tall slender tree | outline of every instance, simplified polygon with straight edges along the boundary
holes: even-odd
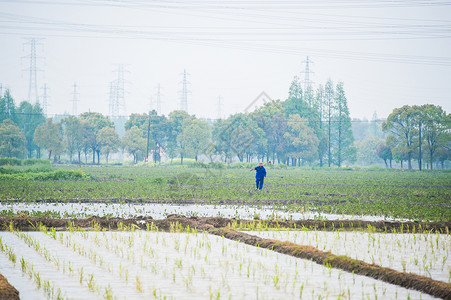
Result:
[[[330,167],[332,163],[332,119],[334,112],[334,88],[333,83],[331,79],[328,79],[328,80],[325,85],[324,92],[324,98],[326,110],[327,130],[327,137],[328,143],[327,141],[328,149],[328,167]]]
[[[335,141],[336,146],[335,153],[335,158],[336,164],[339,168],[343,161],[355,162],[356,156],[356,150],[353,144],[354,140],[351,128],[351,121],[345,93],[343,83],[339,82],[336,87],[335,98],[336,109],[336,113],[334,117],[336,134]]]

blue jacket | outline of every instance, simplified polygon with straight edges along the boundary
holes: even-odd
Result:
[[[264,167],[263,166],[261,167],[258,166],[253,169],[256,170],[256,179],[261,179],[265,177],[266,177],[266,171]]]

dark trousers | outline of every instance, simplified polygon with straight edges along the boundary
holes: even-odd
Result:
[[[256,188],[260,190],[262,189],[264,181],[264,178],[256,178]]]

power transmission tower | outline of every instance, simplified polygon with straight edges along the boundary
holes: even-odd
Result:
[[[310,63],[314,63],[310,60],[309,61],[309,57],[307,56],[305,61],[302,62],[305,63],[305,71],[304,71],[300,73],[304,73],[304,79],[303,84],[304,92],[307,88],[308,87],[312,87],[313,83],[314,82],[310,80],[310,74],[314,74],[315,73],[310,70]]]
[[[37,39],[33,39],[35,38],[29,40],[29,42],[24,44],[30,46],[30,55],[28,56],[22,57],[24,58],[28,58],[29,60],[29,67],[25,70],[30,72],[29,73],[29,87],[27,101],[32,104],[39,103],[38,87],[37,80],[37,72],[38,70],[36,64],[37,59],[42,57],[37,57],[36,52],[36,46],[41,44],[37,44]]]
[[[189,75],[190,74],[186,72],[186,70],[184,70],[184,72],[180,75],[183,75],[183,79],[181,83],[182,85],[181,95],[180,102],[180,110],[184,110],[182,111],[188,112],[188,94],[191,93],[188,89],[187,87],[190,83],[187,80],[187,75]]]
[[[152,94],[149,98],[149,111],[152,111],[154,108],[154,103],[153,99],[154,101]]]
[[[124,65],[118,65],[117,69],[113,71],[117,74],[116,79],[111,83],[110,90],[110,117],[117,117],[121,115],[121,114],[126,115],[125,94],[125,84],[126,82],[123,75],[127,72]]]
[[[222,119],[222,111],[221,106],[222,108],[222,102],[221,104],[222,97],[220,96],[218,96],[217,111],[218,109],[217,113],[218,113],[217,117],[218,119]]]
[[[75,82],[73,86],[72,101],[72,114],[73,116],[77,116],[77,102],[79,102],[79,92],[77,91],[77,87],[78,87],[76,83]]]
[[[109,116],[111,117],[113,116],[113,112],[114,108],[113,109],[114,104],[115,92],[115,84],[114,82],[110,82],[110,86],[109,101]]]
[[[41,97],[42,97],[42,106],[43,112],[45,116],[47,115],[48,101],[49,97],[47,93],[48,88],[46,84],[45,83],[42,89],[43,89],[43,93]]]
[[[159,83],[157,86],[156,103],[156,110],[158,115],[162,114],[161,113],[161,87]]]

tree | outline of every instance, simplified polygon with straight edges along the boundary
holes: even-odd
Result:
[[[36,157],[39,158],[40,156],[40,149],[35,143],[33,139],[36,128],[41,124],[45,123],[46,119],[40,106],[39,103],[33,105],[28,102],[22,101],[16,111],[16,121],[18,126],[24,131],[26,142],[26,148],[28,153],[27,157],[32,157],[35,150],[36,152]]]
[[[53,122],[51,118],[48,118],[46,122],[38,126],[34,134],[34,138],[35,142],[39,147],[47,150],[49,154],[48,159],[50,160],[53,153],[54,156],[54,161],[56,161],[58,156],[62,154],[64,148],[64,144],[61,125]]]
[[[417,148],[416,139],[418,132],[417,128],[418,120],[418,111],[417,107],[413,107],[406,105],[400,108],[395,108],[392,113],[388,116],[387,120],[382,124],[382,128],[384,132],[390,132],[395,139],[398,144],[404,144],[402,151],[406,153],[408,164],[408,170],[412,169],[412,165],[411,163],[413,151]]]
[[[10,158],[14,157],[21,158],[25,149],[24,147],[25,143],[25,138],[23,133],[17,125],[12,121],[6,118],[0,125],[0,155]]]
[[[126,131],[124,137],[122,138],[122,142],[124,147],[129,153],[133,155],[134,160],[134,164],[138,162],[138,157],[140,153],[145,153],[146,147],[146,140],[142,135],[142,131],[135,125]]]
[[[249,162],[253,154],[258,151],[257,146],[264,135],[263,130],[259,128],[259,127],[255,119],[256,112],[249,114],[245,114],[241,113],[232,115],[225,120],[221,120],[215,123],[213,130],[213,140],[216,146],[216,149],[222,152],[225,156],[225,160],[231,159],[235,154],[242,163],[245,159]]]
[[[386,168],[388,167],[387,162],[388,159],[390,162],[390,168],[392,168],[392,162],[393,156],[390,147],[382,143],[380,143],[376,150],[377,156],[384,160],[384,161]]]
[[[324,89],[322,85],[319,85],[317,89],[316,94],[314,99],[313,108],[317,113],[317,118],[315,121],[317,122],[318,126],[317,136],[319,140],[318,153],[318,158],[320,163],[320,167],[324,166],[323,165],[323,160],[325,155],[328,150],[328,139],[326,134],[325,134],[323,121],[326,114],[324,99]]]
[[[368,136],[361,141],[355,143],[357,150],[357,162],[361,165],[373,165],[379,163],[381,157],[377,154],[377,150],[379,145],[383,144],[383,140],[373,136]]]
[[[400,162],[401,166],[402,169],[403,167],[403,161],[406,161],[408,158],[406,147],[404,143],[399,143],[399,140],[393,135],[388,135],[386,139],[386,145],[390,148],[392,153],[392,157],[395,161]]]
[[[271,156],[274,163],[276,155],[278,161],[283,160],[283,156],[285,153],[286,148],[284,137],[284,135],[287,130],[286,108],[286,102],[274,101],[268,103],[267,103],[262,107],[252,113],[251,118],[257,123],[258,127],[264,131],[264,135],[261,139],[261,143],[266,144],[266,150],[261,153],[262,159],[263,161],[263,155],[266,154],[266,160],[269,161]]]
[[[439,148],[446,145],[450,140],[450,135],[449,131],[451,128],[451,116],[444,111],[440,106],[436,106],[431,104],[427,104],[420,107],[420,119],[422,126],[422,135],[426,143],[427,150],[429,155],[429,161],[432,170],[433,168],[434,155]]]
[[[164,116],[159,116],[155,110],[149,113],[148,127],[149,133],[149,147],[151,150],[154,162],[154,163],[161,162],[161,153],[162,149],[164,150],[168,140],[170,131],[169,126],[168,119]]]
[[[0,97],[0,122],[2,122],[7,119],[12,120],[15,124],[16,120],[16,108],[14,100],[11,95],[9,89],[6,89],[5,93],[4,93],[3,97]]]
[[[93,131],[89,124],[89,123],[86,119],[84,120],[80,119],[81,127],[82,127],[81,131],[83,135],[83,142],[81,146],[85,157],[85,164],[87,164],[87,156],[88,154],[91,150],[91,145],[96,142],[95,141],[95,136]]]
[[[437,161],[441,163],[441,168],[444,169],[444,163],[445,161],[450,159],[451,157],[451,152],[449,147],[442,147],[436,150],[436,157]]]
[[[326,117],[325,115],[327,122],[327,132],[328,154],[328,167],[330,167],[332,163],[331,138],[332,140],[331,132],[332,134],[332,118],[334,111],[334,92],[333,83],[331,79],[328,79],[328,80],[325,85],[324,94],[324,99],[326,110]]]
[[[86,129],[92,133],[92,135],[89,135],[89,140],[88,138],[89,145],[93,153],[93,164],[95,164],[95,154],[97,154],[97,163],[100,164],[100,156],[101,146],[98,139],[98,134],[101,129],[105,127],[109,127],[114,129],[114,125],[112,121],[107,118],[100,113],[91,112],[87,112],[80,115],[80,120],[86,120],[88,125]]]
[[[187,112],[180,110],[170,112],[168,122],[168,142],[167,146],[169,155],[176,153],[180,155],[181,160],[181,164],[183,164],[184,155],[186,151],[184,141],[185,140],[177,137],[182,133],[184,124],[188,124],[185,120],[193,120],[194,116],[189,115]]]
[[[354,141],[353,134],[351,128],[351,120],[349,114],[349,110],[347,104],[347,99],[344,91],[343,82],[337,83],[335,97],[336,113],[334,117],[336,135],[335,139],[336,147],[335,151],[336,163],[339,168],[343,161],[355,162],[356,149],[353,145]]]
[[[81,161],[81,153],[83,149],[83,146],[85,142],[85,135],[83,125],[81,121],[77,117],[73,116],[69,116],[62,120],[63,131],[67,149],[69,153],[69,158],[72,163],[72,157],[74,153],[78,153],[78,163],[82,162]]]
[[[196,119],[192,120],[187,119],[183,125],[182,133],[177,138],[183,141],[180,142],[185,145],[186,152],[193,154],[196,162],[197,162],[199,154],[201,150],[206,148],[211,137],[211,132],[209,124],[207,122]]]
[[[289,143],[287,156],[292,159],[292,165],[295,166],[299,162],[308,161],[312,161],[318,150],[319,141],[317,137],[312,128],[308,126],[308,120],[302,118],[298,115],[291,115],[287,121],[287,125],[288,129],[284,136],[288,144]]]
[[[283,103],[285,111],[288,114],[294,114],[299,113],[302,109],[303,99],[303,95],[302,86],[300,80],[298,76],[295,76],[290,86],[287,100]]]
[[[119,136],[115,130],[113,128],[109,127],[104,127],[99,131],[98,136],[99,146],[101,147],[101,151],[106,154],[106,161],[107,165],[108,163],[109,154],[117,151],[120,145],[120,141]]]

